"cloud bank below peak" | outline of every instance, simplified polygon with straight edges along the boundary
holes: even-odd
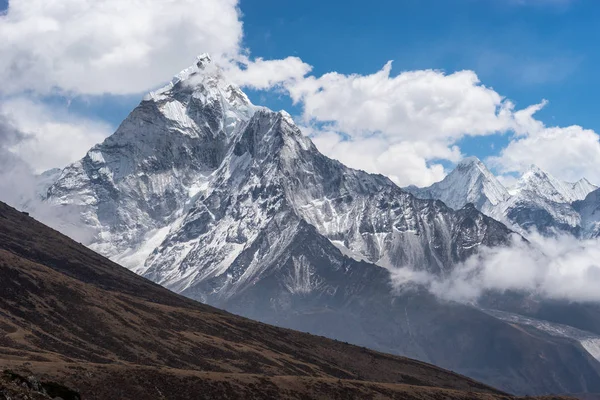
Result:
[[[578,302],[600,302],[600,293],[597,289],[600,282],[600,240],[581,240],[569,235],[554,237],[546,237],[536,234],[528,236],[529,244],[515,235],[510,246],[483,249],[476,255],[459,265],[446,276],[435,276],[422,271],[415,271],[409,268],[403,268],[392,272],[392,281],[395,288],[401,291],[414,284],[425,286],[432,293],[445,300],[469,303],[475,302],[487,292],[503,292],[508,291],[519,292],[545,299],[564,300]]]

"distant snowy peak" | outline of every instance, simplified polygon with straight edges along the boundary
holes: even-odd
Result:
[[[481,188],[485,199],[492,205],[496,205],[505,200],[510,196],[506,189],[498,180],[477,157],[467,157],[458,164],[456,171],[461,173],[466,177],[468,177],[469,191],[467,198],[467,202],[475,204],[480,201],[480,197],[475,190]]]
[[[591,192],[597,188],[584,178],[575,183],[564,182],[558,179],[533,164],[528,171],[526,171],[511,191],[512,195],[521,195],[526,191],[536,195],[546,200],[558,203],[571,203],[578,200],[583,200]]]
[[[598,186],[592,184],[585,178],[583,178],[578,181],[569,185],[571,185],[572,192],[576,197],[577,200],[582,200],[586,198],[589,194],[598,189]]]
[[[536,166],[532,166],[522,176],[514,187],[505,188],[477,157],[469,157],[461,161],[452,172],[441,181],[426,188],[409,187],[405,189],[420,198],[436,199],[441,200],[454,209],[459,209],[468,203],[473,203],[476,208],[491,217],[506,224],[524,235],[531,229],[550,235],[563,230],[579,235],[582,219],[572,205],[573,202],[585,199],[588,194],[598,188],[584,178],[575,183],[563,182]]]
[[[510,195],[506,189],[478,158],[474,157],[469,157],[462,160],[453,171],[449,174],[441,181],[423,189],[406,188],[418,197],[440,199],[452,208],[459,209],[468,203],[472,203],[479,209],[485,209],[496,205],[508,199]]]

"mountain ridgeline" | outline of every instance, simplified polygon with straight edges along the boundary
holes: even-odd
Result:
[[[515,198],[477,166],[484,177],[466,176],[470,193],[445,196],[447,184],[424,191],[400,189],[386,177],[352,169],[321,154],[287,113],[254,106],[240,89],[229,82],[205,54],[191,67],[176,76],[170,84],[144,98],[112,136],[90,150],[83,159],[65,168],[47,189],[45,202],[81,214],[83,225],[92,233],[85,245],[161,285],[183,295],[261,321],[322,335],[383,351],[417,358],[467,375],[509,392],[530,394],[600,392],[600,364],[576,338],[558,336],[510,321],[471,305],[442,302],[418,287],[394,289],[391,275],[403,267],[443,276],[484,247],[506,246],[516,234],[486,210]],[[571,187],[574,198],[580,199],[592,186]],[[595,215],[590,205],[577,206]],[[470,171],[469,163],[458,167]]]
[[[514,186],[509,188],[504,187],[479,159],[471,157],[462,161],[445,179],[426,188],[408,187],[407,190],[420,198],[441,200],[451,207],[458,209],[469,203],[473,203],[478,210],[491,217],[508,225],[512,229],[524,234],[534,230],[545,235],[552,235],[564,233],[571,234],[581,238],[592,238],[598,236],[598,218],[595,212],[599,205],[598,198],[598,187],[583,178],[574,183],[564,182],[534,166],[524,173]]]

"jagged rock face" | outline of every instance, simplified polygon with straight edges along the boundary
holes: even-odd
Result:
[[[237,87],[225,83],[217,70],[212,69],[209,57],[201,56],[195,66],[181,73],[167,86],[149,95],[131,113],[112,136],[90,150],[83,159],[65,168],[59,178],[47,191],[47,201],[60,205],[77,205],[82,214],[84,224],[97,230],[91,246],[103,253],[133,267],[140,262],[139,258],[127,259],[127,252],[137,248],[154,233],[167,226],[182,214],[190,198],[206,184],[207,177],[220,166],[230,141],[239,125],[250,118],[255,108]]]
[[[200,57],[196,66],[182,72],[166,87],[147,96],[111,137],[89,151],[82,160],[66,168],[48,191],[48,201],[57,204],[74,204],[80,207],[86,225],[95,227],[97,234],[90,247],[177,291],[184,290],[219,275],[224,283],[236,259],[242,255],[265,268],[268,263],[264,252],[253,258],[245,254],[263,235],[281,235],[302,222],[313,225],[318,232],[334,242],[347,254],[390,268],[409,266],[436,272],[447,270],[473,253],[481,245],[495,245],[507,242],[508,230],[498,223],[472,212],[455,212],[439,202],[419,200],[398,188],[388,178],[350,169],[322,155],[308,138],[304,137],[288,115],[254,107],[238,88],[228,83],[207,57]],[[253,272],[246,272],[220,290],[233,290],[243,282],[259,279]],[[282,250],[289,244],[281,242]]]
[[[498,208],[490,211],[491,216],[500,220],[504,220],[509,221],[508,224],[524,234],[532,230],[535,230],[544,235],[550,236],[559,233],[569,233],[579,235],[580,217],[569,203],[559,203],[547,200],[538,196],[534,193],[525,191],[520,193]]]
[[[582,218],[572,206],[573,202],[584,199],[586,195],[597,188],[584,178],[575,183],[562,182],[535,166],[531,167],[512,188],[505,188],[480,160],[472,157],[463,161],[443,180],[427,188],[410,187],[406,189],[420,198],[439,199],[454,208],[460,208],[469,202],[473,203],[478,210],[491,217],[506,224],[513,229],[525,235],[533,229],[548,236],[564,231],[579,236],[581,232]]]
[[[584,200],[578,201],[573,203],[574,209],[578,212],[581,217],[582,224],[582,236],[585,238],[595,238],[600,237],[600,188],[588,194]]]
[[[176,291],[182,291],[208,301],[202,293],[227,298],[241,291],[291,262],[290,268],[302,265],[314,277],[314,264],[301,254],[294,255],[290,250],[310,225],[314,235],[323,235],[351,255],[392,269],[407,266],[437,272],[445,271],[474,253],[480,245],[507,244],[509,231],[501,224],[486,217],[471,207],[455,212],[440,202],[419,200],[398,188],[387,178],[349,169],[319,153],[309,139],[305,138],[287,114],[261,110],[256,112],[232,144],[220,168],[214,173],[208,186],[195,200],[188,213],[147,260],[143,275]],[[302,290],[307,291],[318,288],[320,279],[316,279]],[[341,253],[328,243],[338,259]],[[339,259],[329,265],[341,264]]]
[[[273,252],[284,251],[288,244],[285,233],[293,234],[299,221],[287,205],[280,174],[277,168],[281,153],[276,151],[284,145],[280,127],[284,122],[281,114],[261,110],[254,115],[231,146],[221,166],[213,175],[206,188],[195,197],[187,214],[174,226],[160,247],[155,250],[146,263],[144,275],[176,291],[182,291],[209,279],[217,277],[222,281],[221,294],[239,289],[247,282],[260,278],[269,254],[261,253],[261,258],[248,257],[247,252],[253,250],[253,245],[267,236],[274,244],[266,249]],[[244,257],[248,263],[241,265],[236,260]]]
[[[347,253],[391,269],[406,266],[428,270],[435,273],[449,269],[457,262],[462,261],[476,250],[478,245],[494,245],[506,243],[508,229],[495,221],[485,218],[478,212],[471,213],[464,211],[454,212],[441,202],[420,200],[400,189],[386,178],[348,169],[338,162],[331,160],[311,148],[294,159],[295,172],[290,177],[289,198],[297,213]]]

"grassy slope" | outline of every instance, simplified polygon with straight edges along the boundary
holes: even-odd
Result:
[[[229,394],[231,398],[301,398],[349,398],[504,398],[502,394],[491,388],[467,378],[427,364],[401,357],[387,355],[324,338],[271,326],[235,316],[177,295],[132,273],[29,217],[0,202],[0,347],[0,367],[32,371],[48,379],[55,379],[79,390],[87,398],[167,398],[171,399],[208,398]]]

